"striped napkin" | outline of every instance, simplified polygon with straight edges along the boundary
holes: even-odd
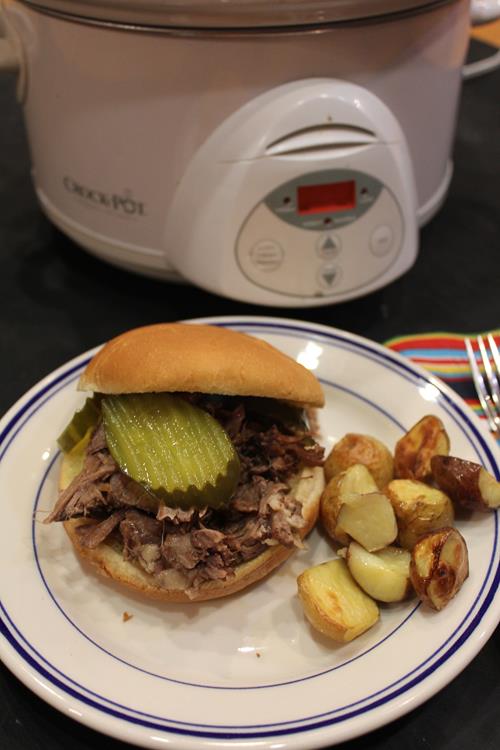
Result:
[[[386,346],[409,358],[440,378],[456,391],[481,419],[486,419],[479,402],[473,381],[465,347],[465,338],[470,337],[473,341],[473,347],[476,352],[477,348],[475,341],[475,335],[443,332],[426,333],[395,337],[386,342]],[[497,345],[500,345],[500,328],[490,332],[493,336]]]

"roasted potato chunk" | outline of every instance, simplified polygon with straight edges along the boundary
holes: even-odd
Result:
[[[410,568],[411,554],[407,550],[392,546],[373,553],[369,552],[356,542],[351,542],[346,551],[345,557],[349,570],[360,587],[370,596],[376,600],[387,603],[402,601],[413,593],[413,589],[410,579]]]
[[[375,480],[378,489],[383,489],[393,477],[393,458],[391,453],[385,445],[374,437],[353,433],[348,433],[334,445],[325,462],[324,469],[327,483],[333,477],[355,464],[361,464],[367,467]]]
[[[320,505],[320,518],[327,533],[332,539],[345,545],[349,544],[350,539],[342,530],[337,527],[337,520],[340,509],[345,499],[354,493],[359,494],[377,491],[377,486],[368,469],[364,465],[355,464],[331,479],[322,494]]]
[[[361,590],[352,577],[345,562],[339,558],[305,570],[297,579],[298,592],[306,617],[316,630],[338,642],[344,643],[352,640],[373,626],[379,618],[379,611],[375,602]]]
[[[441,610],[457,593],[468,576],[469,571],[467,547],[464,539],[457,529],[448,527],[430,533],[420,539],[414,546],[410,568],[410,575],[413,586],[420,599],[435,610]]]
[[[450,441],[443,424],[440,419],[432,415],[427,415],[412,427],[396,444],[394,459],[394,478],[405,478],[428,482],[432,477],[431,460],[433,456],[440,454],[448,455],[450,447]]]
[[[431,466],[434,479],[438,486],[458,505],[467,509],[486,512],[500,507],[500,483],[479,464],[454,457],[438,455],[432,458]]]
[[[398,537],[398,528],[395,513],[390,501],[383,493],[374,492],[366,494],[353,494],[345,498],[338,515],[337,522],[337,528],[340,533],[344,533],[359,543],[370,552],[381,549],[392,543]]]
[[[419,481],[408,479],[394,479],[386,489],[386,493],[395,511],[399,531],[398,540],[402,547],[411,550],[418,539],[425,534],[439,528],[452,525],[454,520],[454,512],[451,500],[444,492]]]

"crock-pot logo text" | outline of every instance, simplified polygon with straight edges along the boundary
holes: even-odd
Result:
[[[131,191],[127,190],[122,193],[108,193],[98,189],[88,187],[78,182],[70,177],[67,176],[63,178],[63,185],[67,191],[97,208],[114,212],[123,216],[134,217],[145,216],[145,204],[133,198]]]

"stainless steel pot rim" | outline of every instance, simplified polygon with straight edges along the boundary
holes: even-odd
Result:
[[[387,20],[430,10],[458,0],[146,0],[20,0],[21,2],[49,15],[77,22],[107,27],[116,27],[131,31],[147,31],[159,33],[200,34],[205,32],[220,33],[277,33],[281,31],[291,33],[319,30],[334,25]]]

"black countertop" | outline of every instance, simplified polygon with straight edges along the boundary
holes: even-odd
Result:
[[[455,170],[447,201],[437,216],[422,230],[420,252],[415,266],[402,278],[363,299],[324,308],[292,310],[257,307],[222,299],[191,287],[165,284],[116,270],[84,253],[49,224],[39,210],[29,178],[29,156],[19,107],[14,102],[14,76],[0,74],[0,278],[2,367],[0,373],[0,412],[4,412],[36,381],[71,358],[132,326],[208,315],[241,314],[281,315],[336,326],[381,342],[393,336],[426,331],[472,332],[500,327],[500,106],[499,102],[500,76],[498,72],[465,83],[454,152]],[[384,750],[466,750],[475,745],[484,750],[496,750],[500,745],[498,710],[500,703],[500,633],[498,629],[477,657],[454,681],[421,707],[382,729],[342,745],[343,750],[379,749]],[[57,748],[118,750],[122,745],[72,721],[39,700],[0,664],[0,747],[4,750]],[[0,575],[15,575],[15,570],[3,569]]]

